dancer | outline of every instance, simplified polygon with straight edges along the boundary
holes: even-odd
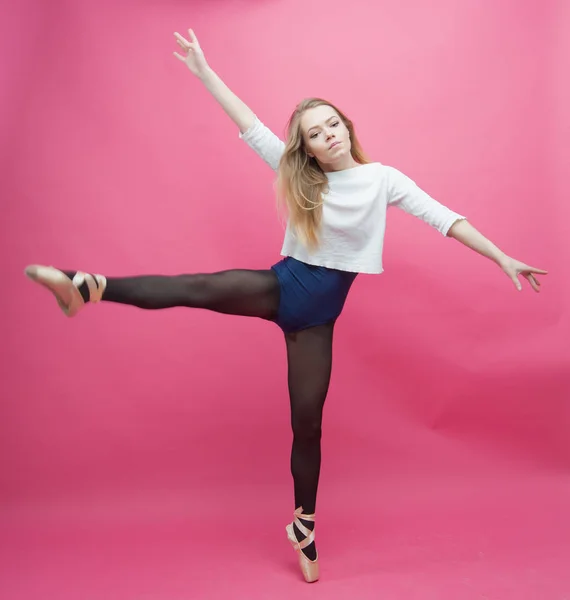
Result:
[[[323,408],[330,381],[334,327],[358,273],[382,273],[382,254],[387,208],[394,205],[424,221],[445,236],[455,239],[496,263],[520,291],[519,275],[523,275],[535,291],[540,291],[536,274],[547,274],[506,255],[474,228],[464,217],[436,201],[396,168],[367,160],[350,119],[329,101],[313,98],[299,103],[289,120],[287,139],[284,143],[228,88],[208,64],[194,32],[190,29],[188,39],[177,33],[173,34],[183,53],[173,53],[202,82],[239,129],[239,135],[277,174],[278,195],[288,217],[281,261],[266,270],[228,270],[210,274],[150,275],[120,278],[38,265],[27,266],[26,275],[52,292],[66,316],[75,316],[87,303],[116,302],[150,310],[187,307],[260,318],[277,324],[283,330],[286,344],[292,433],[291,471],[294,485],[293,521],[286,526],[287,536],[297,553],[304,580],[310,583],[319,579],[318,554],[315,543],[315,511],[321,461],[321,428]]]

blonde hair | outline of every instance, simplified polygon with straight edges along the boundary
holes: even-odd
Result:
[[[315,158],[309,157],[306,150],[301,128],[301,118],[305,111],[322,105],[330,107],[335,110],[349,131],[351,142],[351,153],[354,160],[360,164],[370,163],[357,138],[352,121],[334,105],[320,98],[308,98],[299,103],[292,114],[287,125],[287,142],[278,167],[276,185],[279,206],[286,215],[295,233],[311,251],[319,245],[319,232],[322,219],[323,205],[323,194],[326,193],[328,180]]]

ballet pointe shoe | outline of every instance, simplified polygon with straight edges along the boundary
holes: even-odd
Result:
[[[311,532],[300,520],[300,518],[313,522],[315,521],[315,514],[303,514],[303,507],[301,506],[294,511],[295,520],[286,526],[287,537],[298,555],[299,563],[305,581],[309,583],[316,582],[319,578],[318,551],[315,560],[311,560],[301,551],[314,542],[315,534],[314,528]],[[294,530],[293,525],[296,525],[300,532],[307,536],[300,542],[298,541]]]
[[[89,302],[95,303],[101,301],[106,285],[106,278],[101,275],[93,275],[77,271],[72,280],[63,272],[51,266],[31,265],[25,268],[25,273],[28,278],[44,287],[52,292],[64,314],[69,317],[75,316],[84,305],[85,301],[79,289],[83,284],[87,284],[89,295]]]

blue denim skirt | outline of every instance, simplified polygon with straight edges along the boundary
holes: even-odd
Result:
[[[286,257],[271,267],[276,274],[279,281],[280,295],[278,312],[274,321],[286,334],[335,321],[342,312],[349,290],[358,273],[344,271],[306,264],[291,257]]]

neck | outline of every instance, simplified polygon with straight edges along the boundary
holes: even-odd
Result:
[[[348,156],[343,157],[334,163],[324,164],[318,163],[324,173],[333,172],[340,171],[348,169],[353,168],[359,165],[354,159],[350,153]]]

